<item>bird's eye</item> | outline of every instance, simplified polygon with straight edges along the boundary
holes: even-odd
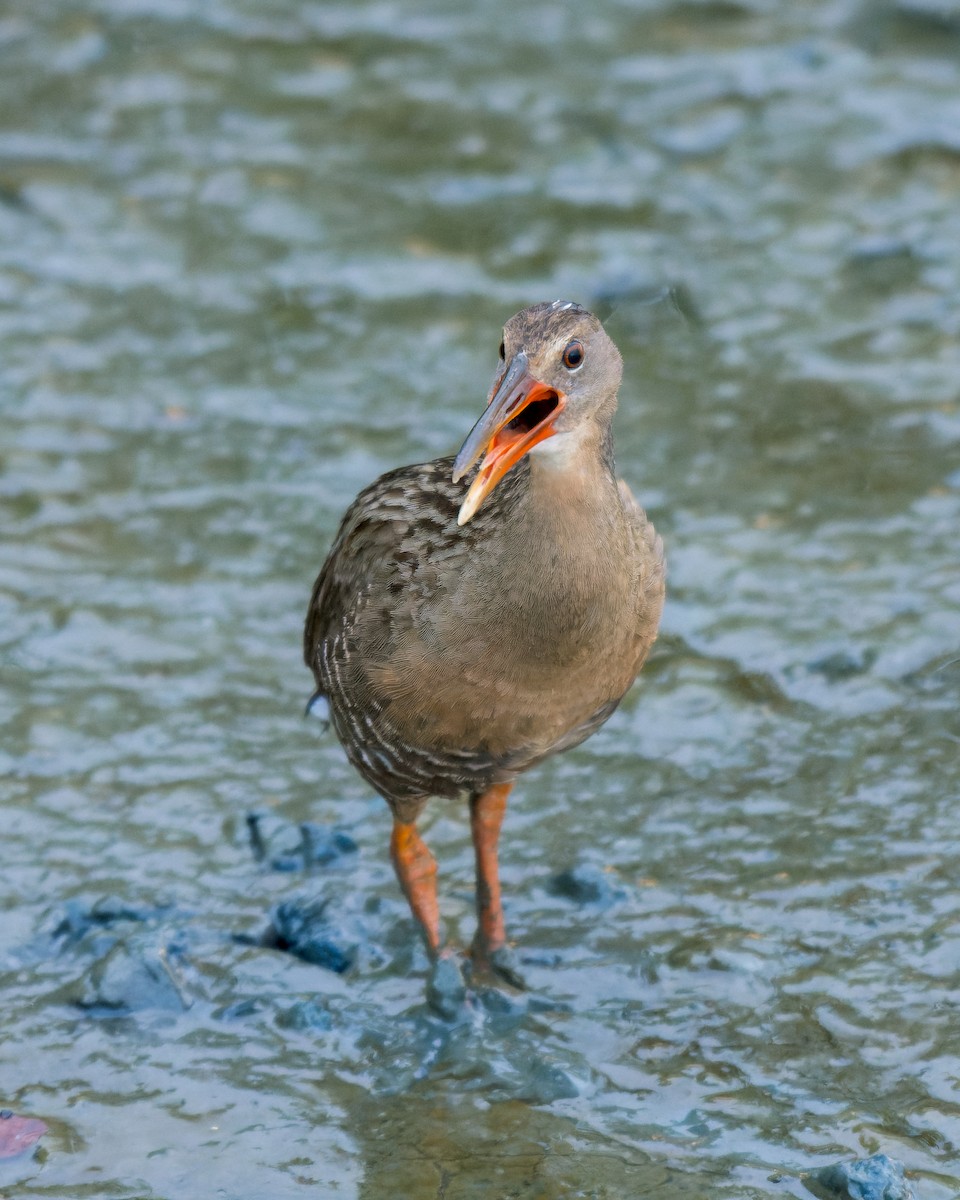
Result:
[[[502,340],[499,346],[499,357],[502,361],[505,357],[505,344],[503,340]]]
[[[566,346],[563,353],[562,358],[563,365],[569,370],[573,370],[579,367],[582,363],[584,359],[584,349],[582,344],[579,340],[573,339]]]

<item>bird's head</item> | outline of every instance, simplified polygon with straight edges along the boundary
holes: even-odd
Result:
[[[560,461],[574,453],[589,433],[603,434],[610,425],[622,372],[622,358],[595,315],[573,302],[540,303],[519,312],[506,323],[499,349],[499,361],[486,408],[460,449],[454,464],[453,481],[461,479],[483,454],[485,456],[461,506],[457,523],[466,524],[510,468],[531,451],[555,455]]]

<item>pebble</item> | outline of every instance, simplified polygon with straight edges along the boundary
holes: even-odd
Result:
[[[548,882],[547,889],[551,894],[563,897],[582,905],[591,904],[606,908],[626,897],[627,891],[613,883],[610,875],[592,864],[582,863],[554,875]]]
[[[917,1200],[916,1192],[904,1176],[904,1165],[882,1153],[878,1153],[867,1158],[834,1164],[820,1169],[812,1174],[809,1182],[814,1185],[811,1189],[826,1200]]]

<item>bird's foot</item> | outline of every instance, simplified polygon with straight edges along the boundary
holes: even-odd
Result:
[[[493,949],[481,940],[475,939],[471,952],[472,956],[474,975],[492,975],[499,981],[519,991],[528,991],[528,986],[519,965],[519,960],[512,948],[505,944]]]
[[[466,987],[462,970],[457,956],[449,952],[443,952],[434,960],[427,983],[426,996],[429,1007],[444,1020],[451,1021],[459,1014],[466,1000]]]

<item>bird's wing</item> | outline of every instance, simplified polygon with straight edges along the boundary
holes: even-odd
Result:
[[[419,525],[421,535],[454,522],[463,487],[452,484],[452,458],[392,470],[361,491],[345,514],[326,559],[315,582],[305,622],[303,648],[305,661],[318,679],[317,656],[320,645],[332,629],[341,628],[349,610],[355,613],[370,593],[388,594],[392,578],[405,580],[415,566],[405,544],[412,526]]]

